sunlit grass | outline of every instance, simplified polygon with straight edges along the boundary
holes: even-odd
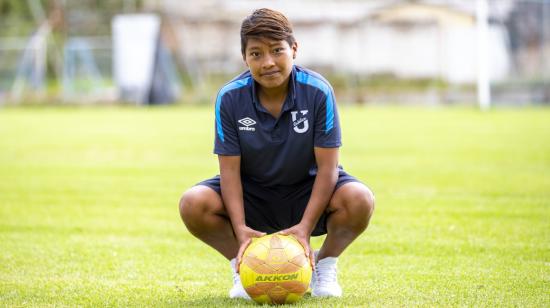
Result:
[[[213,113],[211,108],[162,107],[158,108],[30,108],[0,109],[0,304],[8,306],[211,306],[248,305],[245,301],[227,299],[231,281],[228,262],[191,236],[180,221],[177,210],[178,199],[185,189],[217,172],[217,159],[212,153]],[[465,108],[433,108],[341,107],[340,114],[343,125],[344,146],[341,151],[341,162],[348,171],[368,184],[376,194],[377,208],[369,229],[340,258],[340,279],[345,292],[342,299],[319,300],[308,297],[298,304],[306,306],[550,306],[550,109],[495,110],[487,113]],[[313,239],[314,246],[319,246],[322,239]]]

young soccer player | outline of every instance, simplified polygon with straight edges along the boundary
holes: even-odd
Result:
[[[203,181],[185,192],[179,206],[181,218],[191,233],[230,260],[234,283],[229,295],[233,298],[249,298],[241,284],[237,270],[244,250],[252,238],[275,232],[293,235],[302,243],[314,266],[312,281],[312,296],[341,296],[342,290],[337,280],[337,258],[366,228],[374,209],[374,196],[366,186],[344,171],[338,162],[341,139],[339,120],[333,91],[329,83],[319,74],[294,64],[298,49],[291,25],[283,14],[269,9],[260,9],[255,11],[241,23],[241,51],[248,70],[222,87],[217,96],[215,107],[215,140],[214,153],[218,155],[220,175]],[[326,238],[320,250],[312,254],[309,237],[324,234]]]

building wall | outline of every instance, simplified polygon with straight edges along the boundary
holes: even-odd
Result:
[[[362,19],[352,20],[336,17],[325,20],[314,18],[309,20],[303,16],[294,20],[290,17],[294,25],[295,35],[299,44],[297,63],[301,65],[331,70],[344,73],[369,75],[388,73],[407,78],[441,78],[454,83],[466,83],[475,82],[477,74],[476,23],[445,21],[424,19],[418,22],[399,23],[371,20],[369,12],[365,11],[357,16],[365,15]],[[207,16],[200,18],[201,13],[188,17],[174,18],[180,44],[180,58],[189,66],[206,73],[235,73],[245,69],[240,52],[240,40],[239,35],[240,21],[252,10],[240,8],[240,11],[222,12],[215,16]],[[500,80],[505,78],[510,69],[506,32],[499,25],[491,25],[489,38],[491,79]]]

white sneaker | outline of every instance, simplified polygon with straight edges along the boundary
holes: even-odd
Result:
[[[230,291],[229,293],[229,297],[232,298],[240,298],[250,300],[251,298],[246,292],[241,282],[240,278],[239,273],[236,272],[236,258],[232,258],[230,262],[233,278],[233,286]]]
[[[331,257],[327,257],[317,261],[315,271],[313,272],[311,284],[312,292],[313,297],[342,297],[342,290],[337,280],[337,264],[338,258]],[[315,254],[317,260],[317,251]]]
[[[309,288],[311,292],[315,287],[316,285],[316,272],[315,268],[312,272],[311,280],[310,283]],[[314,261],[313,261],[316,266],[317,262],[317,261],[319,250],[315,250],[314,253]]]

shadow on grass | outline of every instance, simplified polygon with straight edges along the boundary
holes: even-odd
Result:
[[[178,300],[178,306],[183,307],[255,307],[259,306],[255,302],[242,299],[231,299],[226,296],[206,296],[204,297],[199,297],[191,299],[184,299]]]
[[[238,299],[231,299],[226,296],[205,296],[205,297],[189,299],[184,299],[178,300],[178,306],[185,307],[271,307],[266,305],[260,305],[250,300]],[[301,300],[293,304],[283,305],[279,305],[275,307],[342,307],[344,303],[341,298],[313,298],[310,294],[306,294]]]

